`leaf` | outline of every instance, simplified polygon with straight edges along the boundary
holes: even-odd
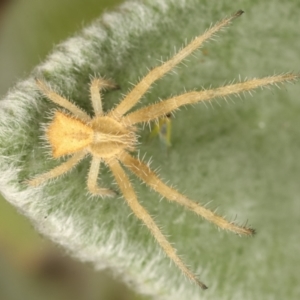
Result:
[[[87,158],[70,173],[46,185],[34,189],[23,184],[24,180],[46,171],[61,163],[52,159],[42,138],[43,130],[55,106],[41,96],[35,85],[34,78],[43,78],[63,95],[71,99],[83,109],[92,112],[87,86],[92,75],[104,76],[116,82],[121,89],[107,92],[103,95],[105,111],[111,109],[147,71],[169,57],[187,41],[200,34],[213,23],[241,8],[247,12],[224,32],[220,33],[217,42],[206,43],[203,48],[176,69],[176,73],[165,76],[143,98],[139,106],[189,90],[212,86],[216,87],[240,77],[261,77],[289,71],[299,64],[299,41],[298,37],[299,19],[295,13],[299,8],[295,0],[285,3],[274,1],[253,3],[238,1],[237,5],[196,0],[185,1],[163,0],[126,2],[116,10],[105,14],[77,35],[59,45],[43,64],[37,67],[28,79],[21,82],[0,102],[1,115],[0,124],[0,189],[5,198],[32,221],[37,230],[65,248],[72,255],[83,261],[91,262],[97,269],[109,268],[140,293],[149,295],[156,299],[284,299],[296,299],[300,292],[297,282],[299,259],[298,251],[299,187],[298,179],[300,174],[299,151],[299,84],[279,90],[257,92],[252,98],[246,95],[243,101],[232,98],[233,102],[212,101],[212,106],[197,105],[178,112],[172,122],[172,146],[167,154],[157,140],[147,144],[148,130],[141,130],[141,155],[147,153],[146,157],[153,157],[153,168],[161,167],[160,175],[189,197],[202,203],[213,202],[208,205],[212,209],[219,206],[219,213],[233,219],[236,215],[240,223],[248,220],[259,232],[253,239],[243,238],[224,232],[220,232],[191,213],[165,201],[132,178],[141,202],[151,213],[185,261],[210,288],[204,292],[187,280],[163,253],[148,231],[130,211],[121,197],[114,199],[101,199],[88,195],[85,182],[89,163]],[[101,180],[107,187],[117,189],[107,169],[102,171]]]

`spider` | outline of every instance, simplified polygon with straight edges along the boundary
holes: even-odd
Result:
[[[254,234],[254,229],[238,225],[227,220],[183,195],[176,190],[168,186],[160,180],[157,174],[145,163],[131,154],[136,150],[137,143],[136,124],[156,120],[167,116],[181,106],[220,97],[237,94],[257,88],[286,81],[296,80],[299,76],[295,74],[285,74],[249,80],[212,89],[188,92],[128,113],[154,82],[171,70],[186,57],[199,48],[202,43],[210,38],[221,29],[244,12],[240,10],[231,16],[220,21],[210,28],[202,35],[198,36],[169,60],[154,68],[144,77],[134,87],[115,108],[105,114],[103,111],[100,90],[114,87],[113,83],[102,78],[94,78],[90,84],[90,93],[93,110],[95,115],[91,117],[86,112],[55,92],[42,79],[37,79],[36,83],[38,87],[47,98],[68,111],[57,110],[54,114],[53,119],[47,128],[45,133],[52,150],[52,155],[55,159],[68,155],[72,155],[69,159],[51,170],[28,181],[30,186],[38,186],[50,179],[57,177],[67,172],[88,154],[92,157],[87,180],[87,186],[90,193],[103,197],[112,197],[116,195],[112,190],[98,186],[97,182],[100,164],[105,163],[111,171],[127,203],[137,218],[144,222],[158,243],[167,255],[187,277],[204,289],[207,288],[187,266],[177,254],[175,249],[166,238],[146,209],[140,205],[131,183],[123,168],[128,169],[151,188],[170,201],[175,202],[190,210],[221,228],[242,235],[250,236]]]

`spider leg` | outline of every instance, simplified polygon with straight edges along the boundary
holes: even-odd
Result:
[[[93,157],[91,163],[89,172],[88,176],[87,185],[89,190],[92,194],[101,196],[102,197],[108,196],[109,197],[115,196],[115,193],[112,191],[108,189],[104,188],[99,188],[97,184],[97,181],[100,167],[101,159],[99,158]]]
[[[112,160],[104,160],[110,168],[122,192],[127,203],[137,218],[143,221],[149,229],[158,243],[169,257],[181,270],[186,276],[195,282],[204,289],[208,288],[204,284],[199,281],[193,273],[188,269],[184,263],[178,256],[175,250],[163,234],[152,218],[146,210],[140,205],[138,201],[135,193],[128,178],[123,169],[119,163],[116,159]]]
[[[88,122],[91,120],[90,116],[74,104],[68,100],[64,98],[50,89],[42,80],[38,79],[37,78],[36,83],[36,84],[46,97],[55,103],[66,109],[72,113],[77,117],[82,120],[86,122]]]
[[[200,36],[197,37],[169,60],[157,67],[152,70],[130,91],[123,100],[108,116],[113,116],[117,119],[121,118],[125,113],[133,107],[146,92],[154,82],[160,78],[172,69],[184,59],[201,46],[204,42],[210,38],[223,27],[229,24],[232,20],[241,15],[244,12],[240,10],[231,16],[222,20],[210,28],[204,33]]]
[[[98,90],[105,88],[114,88],[116,87],[111,81],[102,79],[103,78],[94,78],[91,83],[90,86],[90,90],[92,105],[96,116],[100,116],[103,115],[102,103],[100,91]]]
[[[148,106],[135,111],[123,117],[122,120],[128,126],[142,122],[147,122],[166,115],[184,105],[191,104],[203,101],[208,101],[215,98],[225,98],[226,96],[240,94],[238,93],[249,91],[257,88],[279,83],[293,81],[297,80],[300,76],[299,74],[287,73],[289,74],[277,75],[258,79],[254,79],[239,83],[225,86],[214,89],[190,92],[177,96],[168,99]]]
[[[122,156],[121,160],[127,168],[148,185],[157,192],[171,201],[177,202],[192,211],[218,226],[222,229],[228,230],[241,235],[250,235],[254,234],[254,230],[250,228],[245,227],[241,227],[233,223],[226,220],[222,217],[209,210],[195,202],[194,202],[170,187],[163,183],[153,171],[145,164],[139,160],[134,158],[126,153]]]
[[[48,180],[59,176],[67,172],[73,167],[77,164],[79,163],[79,161],[83,159],[86,154],[85,150],[75,154],[68,160],[60,165],[45,173],[41,174],[34,178],[26,182],[30,185],[33,186],[38,186]]]

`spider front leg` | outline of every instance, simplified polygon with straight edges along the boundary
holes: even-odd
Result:
[[[254,79],[239,83],[225,86],[214,89],[190,92],[179,95],[145,107],[137,110],[123,117],[122,120],[128,126],[143,122],[148,122],[150,121],[166,115],[185,105],[197,103],[203,101],[209,101],[215,98],[222,98],[226,99],[227,96],[234,95],[249,91],[271,85],[276,85],[285,82],[291,82],[297,80],[300,76],[299,74],[288,73],[283,75],[276,75],[258,79]]]
[[[201,35],[195,38],[195,39],[182,49],[169,60],[157,67],[150,71],[126,96],[115,109],[110,112],[108,116],[113,116],[114,118],[119,119],[136,104],[139,100],[147,91],[153,83],[162,77],[171,70],[188,56],[196,50],[207,40],[211,38],[215,33],[219,31],[226,26],[232,21],[243,14],[243,12],[241,9],[231,16],[220,21],[206,31]]]
[[[252,228],[242,227],[230,222],[218,215],[195,202],[194,202],[170,187],[163,183],[153,171],[145,164],[139,160],[134,158],[128,154],[124,153],[121,160],[129,170],[135,174],[139,178],[157,192],[169,200],[176,202],[192,211],[201,216],[207,220],[215,224],[222,229],[228,230],[241,235],[251,235],[255,232]]]
[[[86,153],[85,151],[80,151],[82,152],[77,153],[70,158],[70,159],[58,166],[47,172],[43,174],[41,174],[34,178],[26,182],[30,185],[33,186],[38,186],[50,179],[60,176],[67,172],[73,167],[78,164],[80,160],[81,160],[85,157]]]
[[[112,197],[116,195],[116,193],[108,189],[98,187],[97,182],[99,171],[100,167],[101,159],[96,157],[93,157],[91,163],[89,172],[88,176],[87,185],[90,192],[95,195],[98,195],[102,197],[108,196],[106,197]]]
[[[176,253],[176,251],[169,242],[144,207],[141,206],[138,201],[135,193],[128,178],[123,169],[119,163],[116,159],[110,160],[104,160],[111,170],[122,192],[127,203],[137,218],[143,221],[159,244],[165,252],[169,257],[181,270],[187,277],[197,283],[201,287],[206,290],[207,286],[198,280],[194,274],[190,271]]]
[[[112,82],[108,80],[106,80],[102,78],[95,78],[91,81],[90,88],[90,92],[92,104],[94,111],[96,116],[100,116],[103,115],[102,103],[100,90],[102,89],[109,88],[111,89],[116,88],[116,85]]]

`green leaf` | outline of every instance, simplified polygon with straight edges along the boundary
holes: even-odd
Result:
[[[187,280],[163,252],[149,232],[131,212],[121,197],[114,199],[103,199],[89,196],[86,187],[86,179],[90,158],[86,159],[65,176],[38,188],[27,187],[23,181],[46,171],[61,163],[52,159],[43,136],[43,126],[49,122],[49,116],[56,107],[40,95],[33,78],[42,78],[63,95],[71,99],[87,112],[92,113],[88,89],[90,77],[95,75],[113,79],[121,89],[103,94],[104,110],[110,110],[148,70],[159,64],[158,60],[168,58],[187,41],[204,32],[211,24],[241,9],[247,12],[225,31],[219,33],[218,41],[208,43],[184,64],[176,68],[176,74],[165,75],[143,98],[138,107],[189,90],[220,86],[237,78],[260,77],[290,71],[299,66],[299,4],[295,1],[235,1],[234,4],[199,0],[147,0],[126,2],[113,12],[106,13],[77,35],[58,46],[45,62],[36,68],[28,79],[18,83],[0,103],[1,114],[0,123],[0,189],[5,198],[32,221],[39,232],[61,245],[73,256],[92,263],[97,269],[108,268],[139,292],[157,299],[296,299],[300,294],[298,282],[299,248],[297,241],[300,209],[298,180],[300,173],[299,146],[300,111],[299,84],[255,93],[254,98],[247,95],[241,100],[233,98],[233,102],[213,101],[211,106],[197,105],[180,110],[172,120],[172,144],[168,154],[157,139],[148,143],[149,130],[141,127],[141,156],[145,153],[147,158],[153,157],[153,168],[161,167],[160,175],[189,197],[204,204],[213,200],[208,206],[213,209],[219,206],[219,213],[242,223],[248,220],[259,233],[252,239],[239,237],[226,232],[218,232],[215,227],[176,205],[168,203],[132,177],[133,182],[141,202],[153,216],[185,261],[210,288],[205,292]],[[107,187],[116,189],[111,175],[103,168],[100,181]]]

